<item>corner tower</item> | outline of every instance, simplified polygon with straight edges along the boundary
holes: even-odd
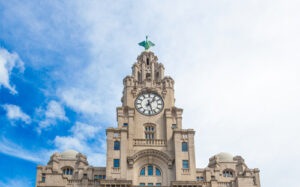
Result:
[[[132,75],[126,76],[123,81],[124,86],[122,100],[122,107],[117,107],[117,114],[118,128],[107,128],[107,158],[106,173],[107,179],[120,179],[132,181],[132,185],[160,185],[169,186],[171,181],[194,181],[196,176],[194,145],[194,131],[190,129],[186,130],[182,130],[182,109],[175,106],[174,89],[174,80],[170,77],[164,75],[164,68],[163,64],[159,63],[157,58],[153,52],[145,50],[137,57],[137,61],[132,65]]]

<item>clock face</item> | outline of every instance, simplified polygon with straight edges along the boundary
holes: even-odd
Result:
[[[163,100],[158,94],[154,93],[143,93],[138,96],[135,102],[135,106],[136,108],[141,114],[150,116],[155,115],[161,112],[164,106],[164,104]]]

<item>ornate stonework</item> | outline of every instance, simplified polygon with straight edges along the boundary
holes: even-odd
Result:
[[[163,64],[159,63],[157,58],[152,51],[146,50],[139,55],[136,62],[132,67],[132,75],[126,76],[123,81],[124,88],[121,100],[122,106],[117,108],[117,121],[118,123],[116,129],[111,127],[106,129],[107,141],[107,148],[106,167],[93,167],[88,164],[86,156],[75,151],[69,150],[62,153],[54,153],[46,166],[38,166],[37,171],[36,186],[40,187],[44,186],[51,187],[57,186],[76,187],[108,186],[113,187],[146,186],[176,186],[180,187],[187,186],[218,187],[260,187],[259,169],[249,169],[241,156],[233,156],[228,153],[221,153],[214,156],[209,159],[209,165],[205,168],[196,168],[194,144],[194,139],[195,131],[192,129],[182,129],[182,117],[183,109],[175,107],[174,88],[174,80],[170,77],[164,75],[164,68]]]

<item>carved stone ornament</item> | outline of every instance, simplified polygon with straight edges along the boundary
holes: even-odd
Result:
[[[171,169],[173,164],[174,159],[169,156],[169,155],[161,151],[153,149],[145,149],[147,150],[143,150],[136,153],[132,156],[127,158],[128,163],[130,168],[132,168],[134,163],[138,160],[138,159],[146,157],[154,157],[158,158],[162,160],[167,164],[169,169]]]

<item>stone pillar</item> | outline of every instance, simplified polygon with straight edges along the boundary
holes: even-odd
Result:
[[[191,129],[188,129],[188,146],[189,158],[190,170],[191,180],[196,179],[196,167],[195,154],[194,141],[194,137],[195,131]]]
[[[134,118],[134,109],[128,109],[128,148],[129,150],[133,150],[133,141],[135,129],[135,126],[133,118]]]
[[[172,114],[170,109],[166,109],[165,112],[165,117],[166,121],[165,125],[166,135],[165,135],[167,143],[167,149],[168,151],[172,151],[173,150],[172,147],[172,137],[173,133],[172,124]]]
[[[120,154],[121,152],[120,159],[120,163],[121,175],[121,179],[126,179],[127,177],[127,130],[124,128],[122,128],[120,134],[121,138],[120,145]]]

